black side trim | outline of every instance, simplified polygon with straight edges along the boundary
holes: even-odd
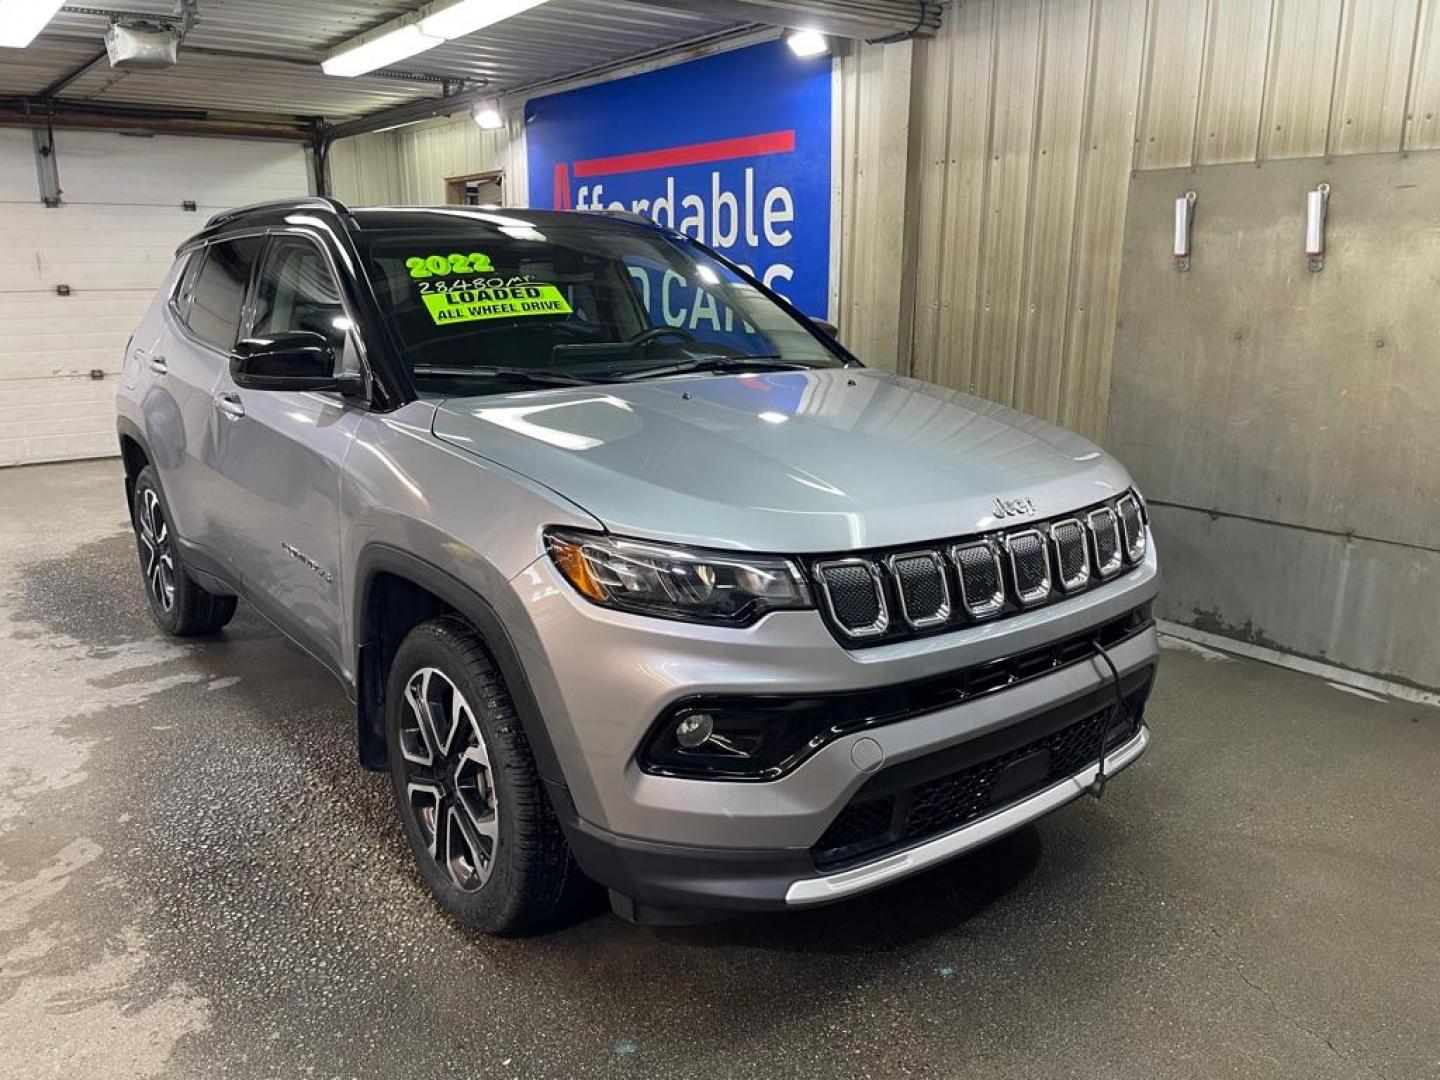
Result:
[[[298,648],[336,678],[353,701],[354,689],[349,679],[337,665],[326,657],[326,646],[306,626],[281,607],[256,590],[248,589],[210,549],[177,538],[186,570],[211,592],[231,593],[240,597]]]
[[[422,587],[467,619],[479,634],[495,660],[509,690],[541,776],[549,784],[565,785],[558,757],[523,666],[509,634],[495,609],[470,587],[443,570],[410,553],[382,544],[371,544],[361,551],[355,565],[352,622],[357,638],[357,733],[362,763],[370,768],[385,768],[383,715],[385,674],[377,642],[369,639],[370,615],[367,607],[376,576],[386,572]]]

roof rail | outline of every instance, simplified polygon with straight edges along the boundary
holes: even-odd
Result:
[[[349,215],[349,209],[340,200],[327,196],[302,196],[297,198],[273,200],[241,206],[215,214],[207,222],[205,228],[208,229],[245,215],[268,210],[276,211],[285,210],[319,210],[331,212],[340,215]]]
[[[639,213],[627,210],[618,210],[601,208],[587,209],[579,212],[607,217],[628,222],[657,228],[661,228],[655,220]]]

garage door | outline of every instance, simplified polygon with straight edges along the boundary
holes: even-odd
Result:
[[[211,213],[237,205],[309,192],[306,149],[287,143],[61,130],[55,136],[63,205],[47,209],[40,202],[31,132],[0,128],[0,327],[0,466],[115,454],[113,396],[125,344],[171,261],[177,244],[202,226]],[[186,199],[198,204],[196,212],[183,209]]]

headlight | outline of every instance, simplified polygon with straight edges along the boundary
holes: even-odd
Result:
[[[783,558],[711,552],[568,530],[548,530],[545,537],[548,554],[567,581],[585,598],[602,606],[673,619],[738,626],[749,625],[770,611],[811,607],[809,592],[796,564]]]

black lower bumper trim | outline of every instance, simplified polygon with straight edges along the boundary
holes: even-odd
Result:
[[[629,901],[635,912],[616,909],[632,921],[655,922],[693,921],[694,915],[784,909],[786,891],[793,881],[814,874],[814,863],[807,849],[722,849],[674,845],[620,836],[580,820],[563,789],[551,788],[572,854],[585,875]],[[684,918],[677,917],[677,909],[686,913]]]

